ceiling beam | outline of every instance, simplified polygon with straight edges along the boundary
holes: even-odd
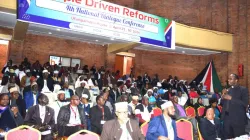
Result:
[[[13,31],[13,40],[20,40],[20,41],[25,39],[26,35],[29,25],[29,23],[18,21],[17,21]]]
[[[115,44],[109,44],[107,49],[107,53],[115,53],[124,52],[134,48],[135,47],[140,46],[138,45],[142,45],[138,43],[117,43]]]

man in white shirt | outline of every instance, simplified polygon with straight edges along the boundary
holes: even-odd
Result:
[[[55,124],[57,124],[57,119],[59,111],[61,107],[69,104],[70,103],[66,101],[65,98],[65,91],[61,90],[59,90],[57,94],[57,100],[50,105],[50,107],[54,109],[55,113],[54,117],[55,115]]]
[[[70,100],[70,104],[65,106],[61,107],[57,118],[58,132],[58,136],[61,137],[65,136],[69,136],[78,131],[82,129],[86,129],[87,128],[87,124],[86,122],[84,109],[82,109],[79,105],[80,101],[78,96],[77,95],[73,95]]]
[[[178,91],[178,104],[184,107],[187,101],[187,98],[183,96],[182,97],[182,92],[180,91]]]

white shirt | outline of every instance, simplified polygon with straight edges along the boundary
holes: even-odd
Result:
[[[44,106],[39,105],[39,111],[40,117],[42,121],[42,124],[44,122],[46,111],[46,107]]]
[[[127,131],[126,123],[122,125],[121,124],[122,134],[120,138],[120,140],[132,140],[132,138],[128,130]]]
[[[57,119],[59,112],[60,108],[65,105],[68,105],[70,103],[68,102],[64,102],[56,101],[49,106],[54,109],[54,114],[55,124],[57,124]]]
[[[174,130],[172,124],[172,120],[170,117],[169,121],[163,114],[164,118],[164,119],[166,123],[168,134],[168,136],[169,140],[174,140]]]
[[[47,80],[44,80],[44,85],[42,91],[43,93],[43,91],[46,92],[50,91],[47,85]]]
[[[81,123],[79,112],[77,106],[73,107],[75,106],[70,106],[70,118],[68,126],[71,126],[80,125]]]
[[[183,97],[178,97],[178,104],[182,106],[184,106],[186,104],[187,100],[187,98]]]
[[[208,120],[214,125],[215,125],[214,120]]]
[[[92,79],[89,79],[88,82],[88,86],[89,86],[93,87],[94,85]]]
[[[117,94],[116,90],[113,90],[115,97],[115,103],[117,98]]]
[[[20,82],[23,77],[24,76],[26,75],[24,71],[20,71],[19,74],[19,76]]]
[[[34,93],[33,96],[34,101],[33,106],[37,104],[37,102],[36,95]]]
[[[65,82],[68,82],[68,77],[65,77]]]

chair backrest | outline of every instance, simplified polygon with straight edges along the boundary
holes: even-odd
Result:
[[[7,134],[5,136],[5,140],[41,140],[41,133],[37,130],[28,126],[22,125],[24,126],[20,126],[7,132]]]
[[[187,120],[183,119],[181,119],[177,121],[176,122],[177,136],[182,139],[189,140],[193,140],[193,128],[192,123]]]
[[[87,130],[83,130],[79,131],[73,134],[68,137],[68,140],[78,140],[82,139],[91,140],[100,140],[100,138],[97,134]],[[86,134],[81,134],[81,133],[85,133]]]
[[[189,106],[190,107],[188,107],[185,109],[187,117],[188,116],[195,117],[196,115],[195,109],[194,108]]]
[[[203,111],[205,111],[205,107],[200,107],[197,109],[198,115],[199,116],[203,116],[205,112]]]
[[[142,131],[144,136],[146,137],[146,136],[148,129],[148,122],[146,122],[142,124],[141,127],[141,131]]]
[[[222,111],[222,106],[218,105],[218,108],[221,113]]]

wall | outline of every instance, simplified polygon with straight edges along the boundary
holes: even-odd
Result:
[[[10,57],[14,62],[18,64],[22,62],[25,56],[26,57],[33,63],[37,60],[38,60],[43,64],[49,61],[49,56],[52,55],[62,56],[67,57],[80,58],[81,60],[82,65],[89,64],[87,65],[91,66],[95,63],[99,66],[105,65],[106,51],[106,47],[105,47],[98,45],[91,44],[85,43],[78,41],[67,40],[59,38],[44,36],[27,34],[26,38],[23,42],[17,41],[11,41],[10,46]]]
[[[6,63],[8,50],[8,45],[2,44],[0,44],[0,54],[1,52],[0,59],[0,69],[1,70],[3,69],[3,67]],[[2,74],[0,71],[0,78],[2,78],[3,75]]]
[[[162,52],[143,51],[141,50],[131,50],[130,52],[135,54],[136,55],[135,60],[135,68],[136,74],[143,74],[147,72],[151,75],[158,73],[161,79],[162,78],[167,78],[169,74],[170,75],[179,77],[179,79],[184,79],[189,81],[194,79],[201,71],[207,64],[209,62],[212,60],[215,62],[215,66],[217,70],[217,72],[221,81],[225,81],[227,76],[227,69],[223,69],[228,66],[227,65],[227,64],[223,62],[228,54],[219,54],[207,56],[190,55],[178,54]]]

